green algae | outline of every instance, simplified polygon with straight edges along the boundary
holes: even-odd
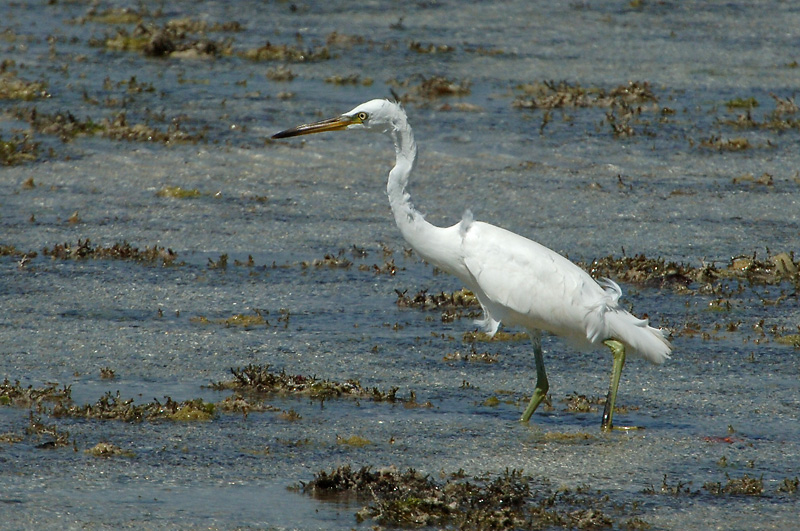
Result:
[[[336,444],[347,446],[359,448],[371,445],[374,443],[367,439],[357,435],[353,435],[349,437],[342,437],[337,435],[336,440]]]
[[[201,197],[201,192],[197,189],[188,189],[177,186],[165,186],[156,192],[155,196],[176,199],[191,199]]]

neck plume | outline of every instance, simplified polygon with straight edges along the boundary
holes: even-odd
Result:
[[[416,210],[411,202],[410,196],[406,191],[409,177],[416,163],[417,149],[413,133],[404,116],[399,116],[393,121],[392,126],[388,133],[394,142],[396,154],[396,163],[390,172],[387,184],[387,194],[398,226],[403,232],[403,225],[413,221],[417,217],[421,218],[421,214]]]

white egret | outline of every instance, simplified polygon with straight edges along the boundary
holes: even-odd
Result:
[[[549,387],[544,365],[541,344],[541,330],[563,337],[575,348],[590,349],[605,344],[613,353],[613,368],[601,428],[610,431],[620,376],[627,353],[639,356],[659,365],[669,358],[671,348],[662,330],[650,327],[647,320],[638,319],[619,306],[621,290],[615,282],[605,279],[598,282],[566,258],[534,241],[501,228],[474,220],[469,210],[458,224],[444,228],[433,226],[413,206],[406,188],[416,160],[417,148],[405,111],[398,103],[376,99],[360,105],[337,117],[295,127],[275,134],[272,138],[283,138],[328,131],[364,129],[388,134],[395,144],[396,164],[389,172],[387,192],[396,223],[405,239],[423,259],[460,279],[477,297],[485,314],[480,324],[493,336],[501,322],[526,328],[533,344],[537,376],[535,391],[520,421],[527,422],[547,394]]]

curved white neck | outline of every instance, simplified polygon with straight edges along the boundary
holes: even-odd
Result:
[[[389,173],[387,185],[387,194],[396,223],[404,238],[422,258],[447,272],[461,276],[462,271],[453,270],[453,258],[457,253],[458,240],[450,234],[457,227],[439,228],[426,221],[421,213],[416,210],[406,189],[410,175],[415,166],[417,150],[412,131],[403,117],[387,132],[394,142],[396,153],[396,164]]]

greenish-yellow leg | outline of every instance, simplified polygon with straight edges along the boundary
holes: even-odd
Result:
[[[536,387],[532,397],[528,405],[521,418],[521,422],[528,422],[530,418],[548,392],[549,386],[544,366],[541,344],[541,332],[537,331],[535,332],[531,331],[530,336],[533,344],[537,375]]]
[[[613,366],[611,378],[611,382],[603,414],[601,429],[604,431],[609,431],[613,428],[612,421],[618,387],[621,374],[625,361],[625,346],[620,342],[610,338],[603,343],[611,349],[613,356]]]

